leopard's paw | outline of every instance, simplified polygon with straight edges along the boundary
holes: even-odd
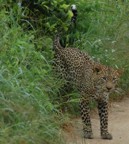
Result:
[[[84,131],[84,138],[89,139],[93,139],[93,133],[89,131]]]
[[[110,140],[113,139],[112,135],[110,133],[106,132],[107,133],[102,133],[101,136],[102,139],[106,139]]]

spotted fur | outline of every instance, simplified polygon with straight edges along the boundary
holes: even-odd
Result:
[[[83,127],[84,135],[85,138],[93,138],[90,116],[90,111],[89,104],[90,100],[95,100],[98,104],[98,110],[100,119],[100,123],[101,137],[104,139],[112,139],[112,135],[108,132],[108,102],[109,94],[113,91],[114,91],[117,84],[117,81],[119,77],[119,71],[107,66],[101,64],[94,61],[88,54],[83,52],[78,49],[74,48],[64,48],[60,45],[59,38],[57,37],[54,42],[55,56],[55,61],[54,59],[56,72],[60,75],[61,78],[66,80],[66,83],[64,87],[63,86],[64,91],[70,89],[74,87],[76,87],[80,93],[81,97],[80,96],[80,101],[81,115],[83,123]]]

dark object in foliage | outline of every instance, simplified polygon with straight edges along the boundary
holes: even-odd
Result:
[[[77,10],[76,5],[73,4],[71,7],[71,8],[73,15],[71,19],[71,22],[74,23],[75,27],[76,26],[77,14]]]

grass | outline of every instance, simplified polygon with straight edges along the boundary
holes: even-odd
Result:
[[[35,46],[33,42],[37,43],[34,38],[34,32],[25,32],[16,21],[13,21],[12,18],[4,9],[0,14],[1,21],[0,34],[1,53],[0,54],[0,63],[1,67],[0,72],[0,138],[0,143],[20,144],[24,143],[25,144],[33,144],[48,143],[55,144],[63,142],[61,136],[59,128],[60,124],[58,112],[53,104],[52,104],[50,98],[49,100],[49,95],[55,95],[56,93],[57,86],[52,75],[51,70],[50,61],[45,58],[50,56],[44,52],[40,53],[39,51],[36,51]],[[52,90],[55,89],[55,92]],[[57,111],[57,113],[53,112]]]

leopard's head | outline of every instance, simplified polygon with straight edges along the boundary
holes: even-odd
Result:
[[[120,70],[111,68],[111,67],[106,66],[102,65],[96,65],[94,68],[94,85],[98,92],[103,93],[107,93],[109,94],[115,90],[118,83],[118,81],[120,77],[122,72]]]

